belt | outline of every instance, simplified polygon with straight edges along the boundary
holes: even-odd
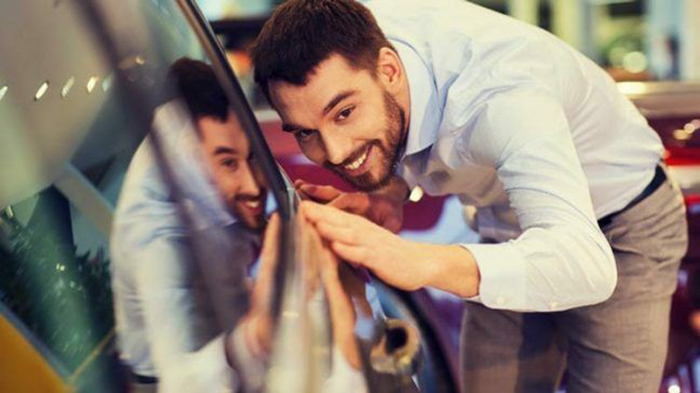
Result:
[[[655,191],[667,180],[666,174],[660,164],[656,166],[655,174],[653,178],[643,191],[622,209],[616,212],[610,214],[598,220],[599,227],[602,228],[608,226],[616,216],[638,204]]]

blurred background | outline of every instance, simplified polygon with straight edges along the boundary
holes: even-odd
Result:
[[[700,0],[473,0],[473,2],[543,28],[553,33],[607,69],[617,81],[698,81],[700,77]],[[198,0],[200,7],[225,45],[230,59],[256,107],[264,107],[263,99],[253,92],[250,80],[250,63],[245,50],[259,32],[267,17],[282,0]]]

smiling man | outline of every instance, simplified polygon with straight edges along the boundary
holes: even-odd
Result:
[[[276,9],[252,48],[256,81],[280,115],[284,131],[293,133],[303,153],[311,160],[334,171],[365,193],[364,210],[343,206],[373,218],[376,205],[366,202],[378,194],[404,200],[407,190],[400,178],[411,188],[420,185],[430,195],[457,195],[464,204],[475,206],[482,244],[436,245],[408,242],[369,220],[328,206],[306,202],[303,210],[341,258],[366,267],[388,283],[409,291],[431,285],[468,299],[462,335],[462,381],[466,391],[556,391],[566,364],[568,368],[567,392],[657,391],[666,350],[670,301],[687,238],[682,199],[677,188],[666,179],[660,139],[603,70],[549,33],[464,1],[379,0],[360,3],[350,0],[289,0]],[[341,192],[304,185],[301,190],[325,202],[344,197]]]
[[[199,61],[182,58],[170,67],[169,84],[177,91],[177,97],[157,109],[154,126],[180,191],[180,200],[162,179],[148,139],[141,145],[129,166],[115,214],[110,249],[112,260],[112,285],[115,301],[116,324],[121,358],[130,367],[136,391],[188,392],[237,391],[244,386],[259,386],[264,376],[263,364],[256,358],[269,337],[269,325],[265,309],[271,285],[269,264],[277,257],[264,258],[276,250],[277,227],[268,224],[265,215],[266,185],[247,137],[209,65]],[[258,259],[257,253],[266,225],[268,230],[262,253],[260,273],[251,295],[247,272],[250,265]],[[201,264],[194,263],[192,243],[196,240],[207,249],[200,251]],[[191,226],[184,225],[179,208],[184,207],[193,221]]]
[[[264,178],[257,163],[257,159],[251,149],[249,141],[235,113],[229,108],[228,103],[209,66],[201,62],[183,59],[173,65],[171,71],[176,77],[179,89],[188,107],[193,115],[198,136],[201,156],[217,190],[231,213],[249,229],[253,231],[260,231],[265,225],[265,205],[267,194]]]

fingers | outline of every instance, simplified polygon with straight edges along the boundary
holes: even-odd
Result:
[[[358,214],[363,215],[369,210],[370,200],[366,193],[347,193],[341,195],[337,198],[330,202],[329,205],[345,211]]]
[[[306,201],[301,203],[301,208],[308,220],[314,223],[322,221],[326,222],[327,224],[341,226],[347,226],[351,224],[356,224],[363,221],[370,222],[363,218],[354,214],[348,213],[333,207]]]
[[[344,193],[332,186],[324,185],[315,185],[299,179],[297,179],[294,184],[295,188],[304,196],[307,198],[320,203],[327,203],[337,198]]]
[[[274,267],[276,266],[279,247],[279,238],[280,220],[278,214],[274,213],[269,219],[263,240],[263,245],[260,256],[260,270],[258,278],[253,286],[252,293],[252,307],[257,310],[265,308],[271,291],[272,279],[274,272]]]
[[[367,249],[366,247],[359,245],[351,245],[340,242],[331,242],[331,249],[335,252],[337,256],[353,264],[364,266],[371,269],[371,266],[367,265],[372,262]]]
[[[277,255],[279,247],[280,220],[278,214],[274,213],[269,219],[263,240],[263,246],[261,252],[261,279],[266,270],[271,270],[277,259]]]
[[[299,188],[301,186],[305,184],[309,184],[308,182],[304,180],[299,178],[299,179],[294,180],[294,186],[295,188]]]
[[[316,227],[321,236],[326,240],[340,242],[351,245],[358,245],[360,242],[360,237],[356,231],[351,228],[342,226],[336,226],[328,224],[325,222],[317,222]]]

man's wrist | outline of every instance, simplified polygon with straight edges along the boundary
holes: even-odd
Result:
[[[427,269],[425,281],[426,285],[449,292],[463,298],[467,298],[477,296],[479,292],[480,277],[478,267],[472,254],[466,249],[458,245],[428,245],[427,256],[425,263]]]

